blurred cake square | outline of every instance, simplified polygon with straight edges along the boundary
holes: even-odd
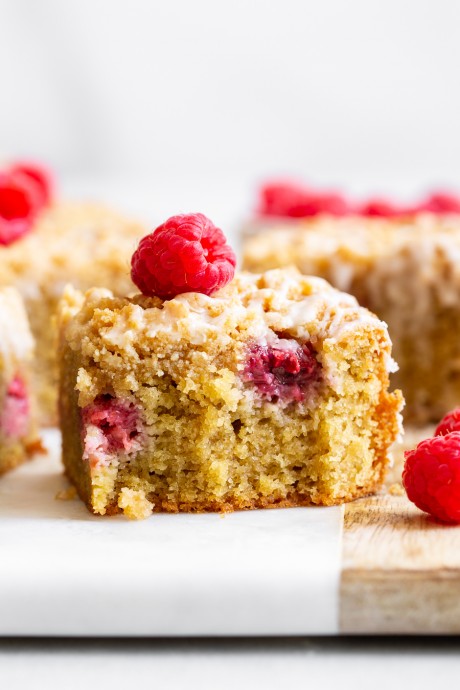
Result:
[[[43,424],[54,424],[57,417],[57,384],[56,341],[53,323],[58,301],[66,284],[70,283],[84,290],[95,285],[109,286],[115,293],[124,294],[133,289],[129,274],[129,259],[139,238],[146,231],[140,225],[102,206],[97,205],[56,203],[44,208],[33,222],[30,231],[8,245],[0,245],[0,285],[15,285],[23,296],[36,342],[36,353],[39,364],[36,368],[34,377],[38,400],[40,419]]]
[[[335,197],[328,201],[301,203],[298,196],[280,197],[280,190],[271,189],[271,195],[264,205],[265,212],[246,225],[243,241],[243,268],[257,272],[279,267],[296,266],[303,274],[323,277],[338,289],[354,294],[357,300],[387,323],[393,344],[393,355],[400,368],[392,378],[392,385],[402,390],[406,401],[405,421],[421,425],[436,422],[449,410],[460,403],[460,202],[454,198],[441,195],[433,195],[415,207],[398,208],[387,203],[374,201],[355,208],[344,202],[341,206]]]

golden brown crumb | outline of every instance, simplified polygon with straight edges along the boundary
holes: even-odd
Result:
[[[74,486],[70,486],[70,487],[58,491],[55,496],[56,500],[60,500],[67,501],[75,499],[77,497],[77,493],[75,488]]]
[[[405,495],[405,491],[401,483],[394,483],[389,486],[388,491],[392,496],[401,496]]]
[[[136,490],[123,487],[120,492],[118,498],[118,506],[123,512],[126,517],[133,520],[148,518],[152,513],[155,505],[147,499],[143,490]]]

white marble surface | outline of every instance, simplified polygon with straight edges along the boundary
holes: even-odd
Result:
[[[58,431],[48,431],[45,436],[50,452],[6,475],[0,484],[0,537],[2,564],[0,571],[0,635],[159,636],[333,634],[337,632],[338,594],[342,517],[342,508],[308,508],[239,512],[226,515],[155,515],[145,521],[131,522],[122,517],[92,517],[78,498],[70,501],[56,500],[56,493],[66,486],[61,467]]]

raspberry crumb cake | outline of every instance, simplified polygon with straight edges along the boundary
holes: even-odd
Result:
[[[0,286],[15,285],[23,296],[37,346],[36,352],[39,365],[34,373],[41,423],[48,424],[56,422],[57,384],[57,370],[55,350],[55,333],[52,323],[63,288],[69,282],[83,291],[96,284],[102,284],[121,294],[133,289],[128,272],[130,257],[138,241],[145,231],[139,224],[126,219],[102,206],[91,204],[72,204],[53,201],[53,185],[49,174],[39,166],[13,165],[0,174]]]
[[[433,194],[412,207],[397,206],[378,199],[355,205],[337,194],[320,194],[288,185],[269,185],[262,190],[258,217],[248,225],[245,233],[243,266],[248,270],[259,272],[294,264],[302,273],[321,276],[337,288],[350,293],[387,323],[394,348],[394,356],[400,368],[393,380],[394,385],[402,389],[406,400],[405,419],[409,422],[421,425],[438,421],[447,410],[460,403],[460,201],[451,195]]]
[[[2,288],[0,292],[0,474],[18,465],[41,447],[36,428],[33,405],[29,389],[31,363],[33,352],[33,342],[23,304],[19,295],[14,288]]]
[[[102,515],[123,512],[130,518],[141,518],[157,511],[222,511],[274,506],[333,505],[371,492],[380,486],[388,459],[388,451],[400,428],[401,393],[388,393],[388,375],[393,366],[386,326],[349,296],[334,289],[322,279],[303,276],[294,269],[274,270],[260,275],[234,274],[235,257],[220,230],[201,214],[173,217],[141,242],[132,259],[132,278],[144,293],[123,299],[104,289],[91,289],[85,295],[68,288],[60,307],[60,411],[65,469],[91,511]]]

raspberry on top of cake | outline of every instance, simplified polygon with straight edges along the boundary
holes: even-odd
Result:
[[[51,201],[52,195],[52,181],[50,173],[42,167],[31,163],[16,163],[10,165],[0,172],[0,245],[7,246],[15,242],[30,231],[37,216]]]
[[[153,511],[197,511],[339,503],[373,491],[382,483],[390,446],[400,430],[401,394],[388,392],[388,374],[394,367],[386,325],[351,298],[319,278],[304,277],[296,269],[276,270],[258,275],[245,273],[234,275],[235,257],[221,232],[199,213],[172,218],[141,243],[132,261],[133,280],[147,293],[123,298],[102,289],[89,290],[85,295],[68,288],[60,306],[60,405],[65,469],[91,511],[101,514],[123,511],[129,517],[142,517]]]
[[[456,195],[449,192],[439,191],[428,194],[413,204],[396,203],[382,197],[371,197],[362,201],[354,201],[335,191],[326,191],[313,188],[297,182],[280,180],[266,183],[260,187],[256,215],[265,218],[308,218],[324,215],[339,217],[352,216],[392,218],[412,217],[421,213],[431,213],[439,215],[460,214],[460,199]]]

